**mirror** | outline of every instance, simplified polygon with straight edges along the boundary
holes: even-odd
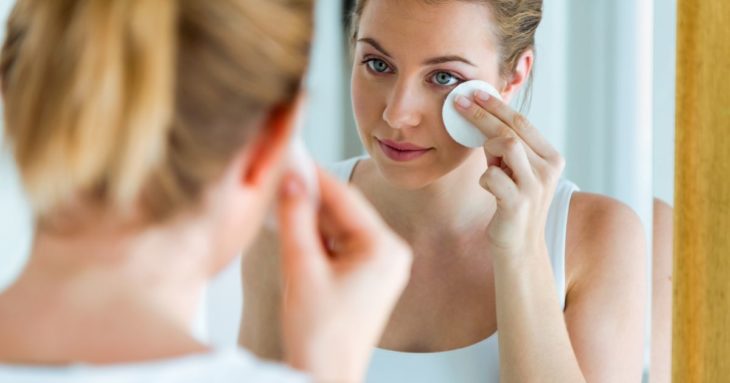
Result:
[[[641,218],[644,228],[653,240],[646,249],[649,258],[646,279],[655,291],[645,325],[653,328],[653,336],[646,335],[644,354],[644,380],[648,382],[651,363],[651,382],[669,382],[671,303],[671,210],[674,183],[674,107],[676,3],[545,1],[542,20],[537,32],[532,97],[523,112],[548,140],[566,159],[564,177],[574,182],[584,191],[609,196],[630,206]],[[314,156],[324,165],[362,155],[374,155],[370,150],[366,152],[358,135],[358,122],[369,123],[378,116],[356,118],[352,108],[353,100],[382,97],[372,91],[362,93],[350,88],[352,68],[357,71],[363,58],[349,40],[349,31],[344,31],[338,40],[335,35],[338,26],[331,7],[319,15],[331,22],[325,26],[315,47],[311,73],[312,111],[305,137]],[[433,41],[426,33],[410,40],[402,36],[417,30],[408,23],[407,17],[420,20],[423,31],[438,28],[438,23],[420,11],[430,6],[421,4],[402,20],[401,29],[389,22],[398,10],[378,14],[370,31],[376,31],[380,45],[392,56],[386,64],[412,69],[406,61],[411,57],[436,56],[447,51],[438,47],[453,47],[462,54],[458,40]],[[410,353],[375,353],[371,381],[394,381],[394,374],[403,373],[419,363],[436,362],[438,353],[424,354],[415,341]],[[461,353],[455,366],[469,358],[466,346],[449,355]],[[468,21],[455,18],[450,21],[453,31]],[[344,18],[355,2],[346,0],[342,7]],[[522,97],[512,99],[513,109],[520,110]],[[394,345],[386,333],[382,346]],[[378,99],[384,109],[393,100]],[[454,374],[451,381],[471,381]],[[449,11],[432,5],[433,13]],[[410,350],[404,341],[399,351]],[[439,116],[434,112],[426,126]],[[351,48],[355,48],[354,57],[349,57]],[[376,51],[377,57],[389,59]]]
[[[511,108],[521,110],[552,146],[560,152],[567,162],[563,177],[579,186],[582,191],[601,194],[623,202],[635,211],[647,233],[653,233],[654,198],[673,201],[674,82],[676,2],[636,2],[625,0],[610,2],[584,2],[553,0],[544,3],[543,17],[537,32],[531,97],[522,110],[523,94],[513,94]],[[356,49],[351,63],[349,37],[343,22],[354,1],[321,0],[317,8],[317,33],[308,81],[311,107],[304,136],[312,154],[323,166],[365,154],[357,126],[370,124],[370,117],[383,119],[385,107],[390,107],[389,122],[378,120],[374,124],[389,133],[398,118],[407,118],[408,105],[398,105],[391,99],[383,98],[370,87],[351,88],[352,70],[362,70],[364,65],[389,64],[371,43],[369,54],[383,61],[364,63],[366,57]],[[406,373],[424,364],[438,365],[444,357],[449,360],[441,372],[455,381],[469,381],[468,370],[494,370],[499,364],[472,360],[475,348],[493,350],[498,339],[491,336],[496,324],[493,306],[478,312],[462,312],[462,316],[490,314],[484,325],[466,324],[449,317],[449,311],[429,318],[449,326],[441,329],[421,323],[419,332],[408,332],[408,326],[394,324],[385,335],[373,363],[369,380]],[[390,65],[412,70],[411,58],[442,55],[461,41],[445,39],[466,36],[465,31],[486,27],[482,24],[467,29],[458,17],[450,20],[451,30],[433,30],[438,18],[437,10],[450,10],[449,5],[415,4],[410,15],[393,8],[369,17],[369,31],[378,33],[377,43],[391,56]],[[11,282],[15,271],[20,269],[31,239],[31,226],[11,163],[4,152],[0,174],[0,212],[13,211],[0,217],[2,268],[0,287]],[[240,310],[239,265],[233,265],[211,286],[200,314],[199,333],[215,345],[235,345]],[[651,382],[669,381],[669,300],[656,298],[645,326],[655,328],[653,340],[647,334],[643,353],[644,379],[649,380],[649,360],[662,367],[652,371]],[[669,288],[662,274],[653,276],[647,267],[646,282],[665,298]],[[415,94],[397,100],[438,104],[435,94],[403,88]],[[671,273],[671,262],[665,246],[656,272]],[[427,291],[429,278],[414,279],[412,292]],[[491,53],[472,43],[475,49],[456,52],[489,58]],[[438,112],[429,112],[423,125],[439,126]],[[413,31],[445,36],[440,40],[418,39]],[[647,264],[657,265],[657,256],[651,257],[652,241],[647,241]],[[366,104],[381,101],[381,105],[353,108],[352,98]],[[5,0],[2,4],[3,21],[13,2]],[[404,318],[422,314],[415,310],[401,309]],[[442,301],[458,301],[463,295],[443,295]],[[453,340],[444,334],[459,332],[453,329],[463,329]],[[390,2],[393,7],[415,1]],[[421,29],[399,31],[406,25]],[[414,23],[412,18],[424,17],[428,19]],[[440,262],[423,266],[444,267]],[[561,285],[555,287],[560,292],[568,287]],[[483,294],[494,296],[493,289]],[[402,124],[420,124],[403,120]],[[416,231],[403,234],[417,236]]]

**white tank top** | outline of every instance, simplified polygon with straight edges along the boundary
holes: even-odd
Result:
[[[461,383],[499,383],[499,360],[498,337],[496,332],[491,336],[474,344],[462,348],[441,352],[412,353],[387,350],[378,348],[374,352],[367,374],[366,383],[398,383],[407,382],[430,383],[456,382]],[[561,179],[558,184],[548,213],[546,225],[546,242],[561,306],[564,310],[565,304],[565,244],[568,213],[572,193],[579,190],[575,184],[565,179]],[[356,157],[325,167],[342,182],[349,182],[356,164],[365,157]]]

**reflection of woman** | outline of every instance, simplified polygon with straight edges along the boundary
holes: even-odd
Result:
[[[370,157],[340,162],[332,170],[358,187],[391,226],[413,246],[415,255],[411,280],[394,311],[369,370],[371,381],[487,381],[632,382],[640,380],[642,365],[645,284],[643,231],[638,218],[630,209],[606,197],[578,192],[572,183],[561,178],[563,159],[531,123],[497,99],[476,97],[457,99],[461,111],[489,137],[482,151],[460,147],[447,135],[440,118],[441,105],[449,91],[464,80],[481,79],[494,84],[508,101],[529,81],[534,58],[534,34],[541,17],[542,0],[426,1],[359,0],[356,5],[353,22],[354,64],[352,78],[352,99],[360,137]],[[276,310],[268,303],[278,287],[270,277],[245,270],[245,303],[242,340],[264,356],[279,357],[276,344],[248,340],[247,333],[263,327]]]
[[[12,14],[1,62],[7,134],[39,223],[29,264],[16,283],[0,296],[0,382],[216,381],[302,382],[307,376],[284,366],[264,364],[241,350],[212,352],[188,333],[204,283],[251,242],[282,179],[282,167],[292,131],[298,88],[306,65],[311,27],[311,3],[302,0],[216,1],[160,0],[20,0]],[[407,278],[409,251],[357,194],[325,175],[320,175],[321,211],[316,211],[298,176],[286,173],[278,202],[285,272],[295,292],[288,297],[291,310],[283,317],[288,363],[322,381],[357,381],[362,375],[372,349]],[[346,337],[345,329],[331,325],[330,318],[342,318],[363,331]],[[319,243],[320,234],[341,244],[337,252],[326,252]],[[318,233],[316,221],[328,223]],[[73,363],[101,365],[64,367]]]

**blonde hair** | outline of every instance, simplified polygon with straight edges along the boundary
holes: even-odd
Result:
[[[520,58],[528,50],[535,50],[535,34],[542,17],[542,0],[459,0],[480,3],[489,6],[493,16],[494,30],[500,50],[500,73],[501,77],[507,77],[515,71]],[[353,43],[357,38],[361,16],[368,0],[356,0],[350,16],[350,38]],[[533,73],[531,71],[525,96],[525,103],[529,100]],[[443,3],[450,0],[422,0],[426,3]]]
[[[19,0],[11,15],[0,62],[5,109],[6,135],[21,173],[24,185],[37,215],[41,218],[79,199],[122,210],[138,203],[152,219],[162,220],[182,208],[197,203],[205,186],[217,177],[254,132],[253,121],[263,113],[293,100],[307,64],[312,24],[312,0]]]

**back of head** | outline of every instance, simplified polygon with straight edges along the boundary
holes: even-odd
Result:
[[[11,15],[0,64],[5,105],[6,136],[20,170],[27,193],[37,216],[42,219],[60,212],[77,202],[92,203],[105,209],[123,210],[135,205],[152,220],[162,220],[198,202],[206,185],[220,175],[232,158],[256,131],[254,122],[271,109],[292,102],[307,64],[312,25],[312,0],[19,0]]]

